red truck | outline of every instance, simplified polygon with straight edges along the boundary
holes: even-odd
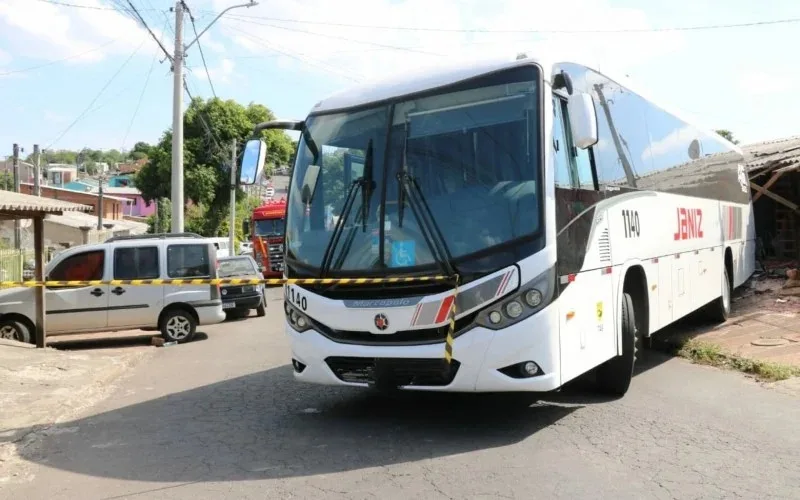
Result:
[[[286,199],[282,198],[278,200],[267,200],[260,206],[254,209],[250,221],[245,221],[244,228],[245,235],[249,233],[253,248],[253,257],[260,266],[265,278],[276,278],[282,276],[284,263],[283,259],[286,209]]]

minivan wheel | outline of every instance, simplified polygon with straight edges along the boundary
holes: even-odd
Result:
[[[194,337],[196,330],[197,322],[190,312],[182,309],[174,309],[167,312],[163,317],[160,329],[163,337],[166,341],[171,342],[184,343],[189,341]]]
[[[13,319],[2,319],[0,322],[0,338],[27,343],[31,343],[31,334],[28,328],[22,323]]]

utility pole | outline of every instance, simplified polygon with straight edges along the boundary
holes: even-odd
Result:
[[[13,147],[13,158],[12,162],[13,166],[13,170],[14,192],[20,193],[21,189],[19,166],[19,160],[20,148],[18,144],[14,142]],[[15,249],[19,250],[21,247],[21,227],[19,219],[14,219],[14,239]]]
[[[103,190],[103,186],[104,176],[98,176],[98,193],[97,218],[97,226],[96,228],[98,232],[102,231],[103,227],[103,217],[104,207]]]
[[[230,212],[229,235],[229,256],[234,256],[236,253],[234,248],[235,240],[236,207],[236,174],[237,170],[236,166],[237,154],[237,139],[232,139],[232,150],[230,172]]]
[[[175,43],[174,54],[172,58],[173,72],[173,119],[171,196],[172,200],[171,225],[173,233],[182,233],[184,229],[184,181],[183,148],[183,64],[186,51],[218,20],[227,12],[233,9],[258,5],[254,0],[244,4],[228,7],[221,12],[190,43],[184,46],[183,41],[183,21],[185,6],[183,0],[177,0],[175,6]]]
[[[183,142],[183,54],[184,50],[183,41],[183,0],[177,0],[175,7],[175,40],[173,62],[173,126],[172,149],[171,196],[172,201],[171,224],[173,233],[183,233],[184,227]]]
[[[38,144],[34,144],[33,149],[34,178],[34,196],[41,196],[41,183],[40,176],[41,178],[40,159],[40,149]]]

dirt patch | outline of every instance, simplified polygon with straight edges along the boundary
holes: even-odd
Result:
[[[53,425],[70,420],[108,395],[115,387],[114,383],[134,365],[153,352],[154,348],[142,347],[93,351],[67,352],[50,348],[42,349],[12,341],[0,339],[0,484],[30,478],[23,461],[19,460],[17,452],[19,448],[31,445],[39,435],[47,433]]]

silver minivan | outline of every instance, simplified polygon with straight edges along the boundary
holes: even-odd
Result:
[[[48,336],[79,333],[106,332],[135,329],[159,330],[166,341],[187,342],[192,339],[198,326],[218,323],[225,320],[219,284],[195,285],[115,285],[52,287],[46,288],[46,325]],[[61,252],[45,267],[45,281],[69,281],[163,279],[217,279],[216,247],[207,239],[188,233],[184,235],[148,235],[112,238],[102,243],[77,246]],[[0,337],[12,338],[25,342],[33,342],[35,329],[34,288],[13,288],[0,291]]]

